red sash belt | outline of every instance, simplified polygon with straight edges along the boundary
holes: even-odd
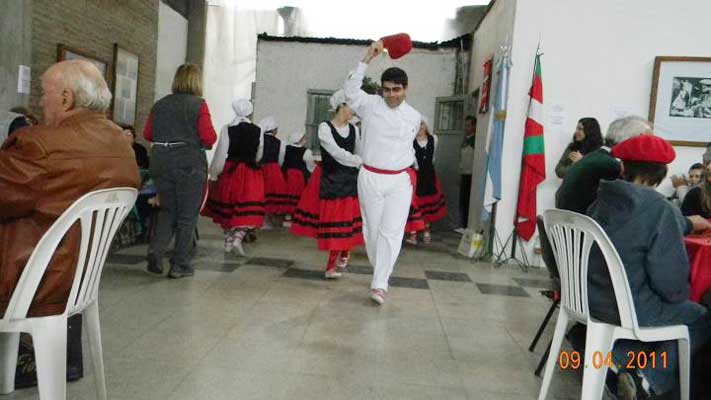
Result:
[[[407,167],[406,169],[398,170],[385,170],[377,168],[363,164],[363,168],[371,172],[379,174],[392,175],[400,174],[401,173],[407,171]]]

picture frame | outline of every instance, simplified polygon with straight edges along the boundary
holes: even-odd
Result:
[[[85,60],[91,62],[97,67],[104,77],[105,79],[108,78],[107,71],[108,73],[108,62],[105,61],[91,54],[68,46],[61,43],[57,44],[57,61],[72,60]]]
[[[124,126],[135,126],[137,103],[137,97],[139,70],[139,56],[123,48],[118,43],[114,43],[113,81],[114,87],[111,107],[113,120],[118,124]]]
[[[681,146],[705,147],[711,138],[711,57],[655,56],[648,118],[654,125],[655,134],[669,141],[672,145]]]

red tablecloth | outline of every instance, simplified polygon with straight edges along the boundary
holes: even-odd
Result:
[[[711,288],[711,236],[707,235],[688,235],[684,240],[689,257],[690,265],[690,300],[698,302],[705,291]]]

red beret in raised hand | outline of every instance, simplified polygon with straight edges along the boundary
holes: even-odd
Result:
[[[672,146],[665,140],[657,136],[649,134],[644,134],[626,140],[612,148],[612,156],[625,161],[648,162],[668,164],[674,160],[676,155]]]
[[[401,33],[392,35],[381,38],[383,42],[384,48],[386,48],[391,59],[397,59],[405,55],[411,51],[412,47],[412,42],[409,35],[406,33]]]

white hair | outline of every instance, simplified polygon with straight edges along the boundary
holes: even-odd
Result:
[[[628,116],[614,121],[609,125],[606,136],[606,141],[608,146],[612,146],[634,137],[644,134],[653,134],[652,125],[649,121],[644,118],[637,116]]]
[[[112,95],[104,78],[96,66],[89,62],[77,60],[67,61],[66,64],[57,77],[64,83],[65,87],[73,92],[75,100],[74,108],[84,108],[95,111],[102,112],[106,112],[110,106]]]

